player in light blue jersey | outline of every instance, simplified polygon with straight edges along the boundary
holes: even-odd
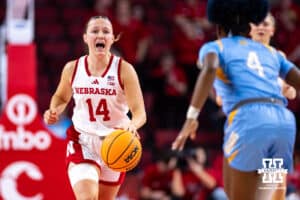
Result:
[[[274,51],[276,51],[275,47],[270,46],[270,42],[273,35],[274,35],[275,29],[275,20],[274,16],[270,13],[268,13],[264,20],[260,23],[256,25],[256,24],[251,23],[251,28],[250,35],[253,40],[259,42],[263,44]],[[278,83],[281,87],[281,91],[282,93],[286,98],[291,100],[296,98],[296,92],[295,88],[286,83],[285,81],[280,78],[278,78]],[[216,94],[216,103],[220,106],[222,105],[222,101],[221,97]],[[200,69],[202,65],[200,60],[203,59],[203,51],[201,56],[200,54],[197,63]],[[280,54],[282,54],[283,58],[287,57],[286,56],[283,52],[278,50]],[[286,62],[281,62],[284,63]]]
[[[287,100],[281,93],[281,89],[277,82],[279,76],[298,90],[300,89],[300,70],[288,61],[278,52],[248,38],[250,27],[249,22],[259,24],[265,17],[268,11],[268,0],[209,0],[207,10],[209,20],[217,25],[217,32],[219,36],[228,36],[216,41],[207,43],[200,49],[200,59],[204,68],[198,78],[187,114],[187,118],[179,134],[171,146],[175,150],[181,150],[188,138],[194,138],[198,126],[197,117],[214,83],[217,94],[221,96],[223,105],[223,111],[228,116],[224,129],[225,134],[223,147],[224,155],[224,186],[229,200],[258,200],[285,199],[285,193],[286,177],[285,170],[291,170],[293,163],[293,152],[296,130],[295,119],[292,113],[286,108]]]
[[[271,40],[275,32],[276,23],[275,20],[274,16],[269,12],[265,18],[262,22],[256,25],[256,24],[251,23],[251,28],[250,35],[252,39],[265,45],[269,48],[273,48],[274,47],[270,46]],[[296,98],[296,91],[294,87],[292,87],[283,80],[280,78],[278,78],[278,82],[281,87],[282,94],[283,94],[286,98],[291,100]],[[286,57],[283,51],[277,50],[285,57]]]

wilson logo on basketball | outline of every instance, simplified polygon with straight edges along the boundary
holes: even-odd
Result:
[[[134,158],[137,153],[139,149],[138,146],[135,146],[133,150],[132,149],[132,153],[131,151],[130,154],[123,160],[127,163],[128,163]]]

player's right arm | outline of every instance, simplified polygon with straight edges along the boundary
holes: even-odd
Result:
[[[293,63],[288,60],[283,52],[278,50],[277,53],[278,58],[280,63],[280,77],[283,81],[282,90],[283,95],[289,99],[294,99],[295,97],[294,98],[290,98],[294,95],[296,96],[296,94],[294,94],[293,93],[297,92],[292,90],[300,90],[300,70]]]
[[[52,124],[56,123],[59,119],[60,114],[64,111],[72,96],[72,92],[71,81],[75,66],[75,61],[72,61],[67,63],[64,67],[62,72],[60,81],[56,90],[54,94],[51,99],[49,109],[45,111],[44,116],[44,120],[46,124]]]
[[[288,73],[285,79],[285,80],[288,84],[292,86],[297,90],[299,91],[300,89],[300,72],[299,68],[295,67],[293,67]]]
[[[278,82],[281,87],[281,91],[282,93],[287,99],[292,100],[296,98],[297,93],[295,88],[285,82],[286,81],[280,78],[278,78]]]

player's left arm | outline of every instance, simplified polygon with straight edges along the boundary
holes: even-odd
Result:
[[[194,139],[196,135],[196,131],[198,127],[198,120],[197,122],[198,115],[204,105],[209,93],[212,89],[214,80],[216,75],[216,70],[219,65],[219,60],[218,55],[214,52],[205,54],[207,55],[204,57],[203,70],[199,73],[198,77],[193,93],[192,97],[187,114],[187,117],[180,132],[172,144],[172,150],[183,150],[185,143],[188,138]]]
[[[143,126],[146,122],[146,115],[143,97],[142,92],[139,81],[138,76],[135,70],[132,65],[125,61],[122,61],[121,70],[121,80],[124,86],[124,90],[126,98],[132,117],[131,122],[129,126],[133,126],[128,130],[133,131],[134,133],[135,130],[129,130],[134,128],[138,129]]]
[[[214,53],[208,53],[204,59],[204,66],[202,71],[199,75],[195,86],[194,91],[190,105],[191,105],[201,110],[207,98],[209,93],[213,86],[213,82],[216,75],[216,70],[219,62],[218,59],[217,55]]]

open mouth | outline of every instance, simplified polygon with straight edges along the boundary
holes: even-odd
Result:
[[[96,44],[96,48],[97,50],[101,50],[105,48],[105,44],[102,42],[97,42]]]
[[[259,32],[258,35],[260,36],[264,36],[266,34],[263,32]]]

